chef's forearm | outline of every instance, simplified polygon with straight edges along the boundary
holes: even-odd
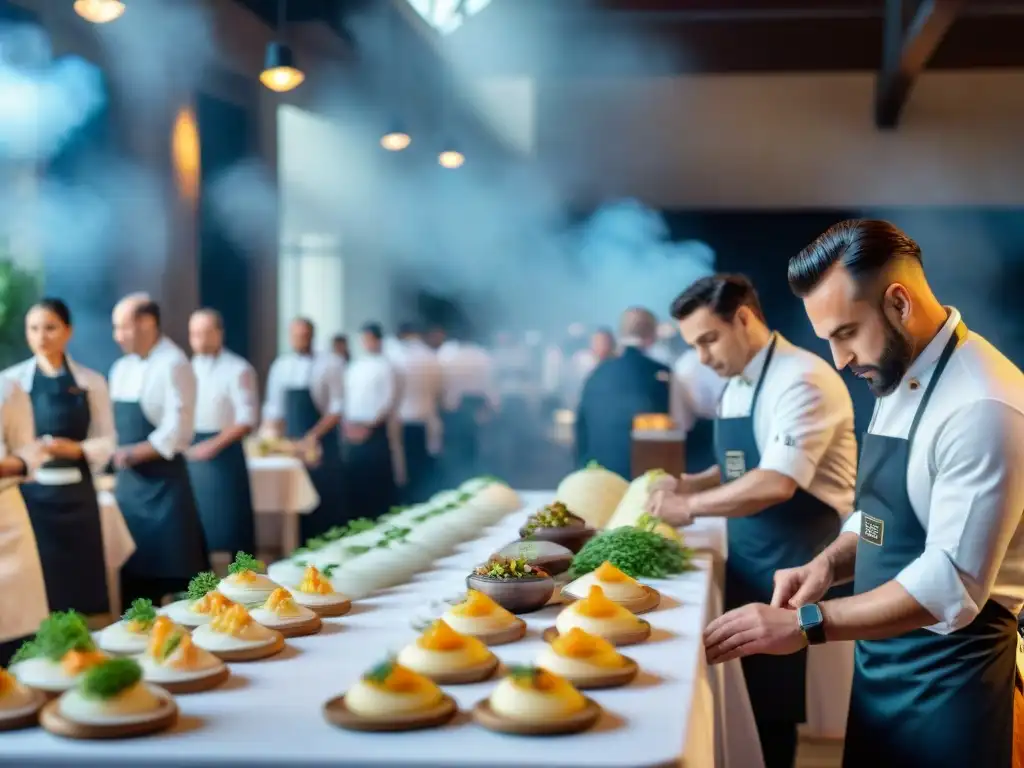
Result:
[[[162,454],[148,441],[144,441],[125,447],[130,459],[129,463],[133,465],[147,462],[162,458]]]
[[[0,477],[8,477],[23,476],[27,474],[27,465],[25,461],[17,456],[9,455],[0,459]]]
[[[792,498],[797,488],[795,481],[788,477],[772,470],[755,469],[733,481],[715,488],[692,495],[689,500],[691,508],[695,517],[715,517],[738,518],[752,515]]]
[[[709,490],[718,487],[721,483],[721,475],[718,465],[714,465],[696,474],[684,474],[680,483],[680,491],[686,493],[696,493]]]
[[[859,539],[857,534],[849,532],[843,532],[827,547],[817,556],[828,562],[833,575],[833,584],[837,585],[852,581],[854,574],[857,546]]]
[[[339,414],[326,414],[310,429],[306,436],[312,438],[319,440],[337,427],[341,418]]]
[[[820,604],[827,641],[845,641],[882,639],[896,636],[937,623],[937,619],[924,608],[897,581],[888,581],[872,591],[850,597],[827,601]]]
[[[253,430],[252,425],[234,425],[223,430],[213,437],[210,440],[217,450],[221,450],[247,437]]]

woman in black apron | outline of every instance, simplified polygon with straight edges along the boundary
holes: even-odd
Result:
[[[43,568],[50,611],[74,610],[87,615],[107,614],[110,610],[100,511],[89,461],[105,466],[116,441],[106,384],[101,374],[68,362],[65,352],[71,333],[71,313],[60,299],[42,299],[26,315],[26,337],[35,357],[8,371],[6,375],[16,377],[30,395],[36,432],[48,444],[47,451],[53,458],[43,464],[37,476],[40,481],[52,478],[52,483],[33,482],[22,485],[22,494],[29,512]]]
[[[751,603],[770,603],[774,587],[773,578],[776,570],[800,566],[808,562],[834,540],[840,529],[840,518],[837,511],[799,487],[791,499],[747,517],[729,518],[724,602],[726,611]],[[764,753],[766,768],[791,767],[795,755],[797,735],[796,725],[806,720],[806,675],[807,653],[805,649],[789,656],[751,656],[742,658],[742,666]],[[717,419],[714,424],[715,452],[723,483],[735,480],[759,465],[761,457],[755,438],[754,417],[760,392],[774,353],[777,336],[772,337],[759,378],[755,386],[749,416]]]
[[[938,634],[922,628],[897,637],[856,643],[854,674],[843,761],[844,768],[952,766],[984,766],[988,768],[1010,768],[1013,758],[1013,707],[1016,672],[1017,618],[1000,604],[990,599],[970,625],[948,635]],[[925,550],[926,533],[911,505],[907,485],[910,448],[933,391],[959,341],[967,335],[961,322],[943,351],[920,402],[907,439],[871,434],[864,435],[857,486],[857,507],[863,515],[862,534],[857,543],[854,592],[863,594],[893,579]],[[863,532],[868,521],[881,534],[867,538]]]

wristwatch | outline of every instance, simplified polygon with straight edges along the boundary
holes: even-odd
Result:
[[[820,608],[817,604],[808,604],[802,606],[797,609],[797,615],[799,626],[807,639],[809,645],[823,644],[826,640],[823,619],[823,615]]]

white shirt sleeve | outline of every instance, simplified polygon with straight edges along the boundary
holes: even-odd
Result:
[[[964,627],[976,617],[988,599],[998,571],[1024,511],[1024,414],[996,400],[981,400],[956,411],[940,429],[929,461],[935,469],[928,514],[927,534],[924,552],[902,570],[895,579],[926,609],[940,621],[928,628],[943,635]]]
[[[383,368],[384,375],[380,377],[382,385],[379,395],[382,404],[374,420],[376,422],[384,422],[397,408],[399,398],[402,392],[403,384],[402,378],[394,365],[385,361]]]
[[[229,384],[229,393],[234,412],[234,424],[239,426],[256,427],[259,411],[257,389],[257,379],[255,370],[250,364],[238,365],[238,370],[232,373]]]
[[[162,415],[156,427],[147,437],[148,442],[166,459],[171,459],[177,453],[185,451],[191,442],[194,432],[194,420],[196,389],[194,373],[190,362],[183,357],[174,361],[167,372],[168,379],[163,388]]]
[[[0,404],[0,423],[2,423],[2,445],[0,445],[0,457],[17,454],[21,450],[34,442],[36,438],[31,399],[24,389],[11,379],[2,382],[3,392]]]
[[[281,357],[273,361],[269,370],[262,416],[265,421],[276,421],[284,418],[283,387],[282,377],[283,373]]]
[[[108,386],[104,378],[98,374],[89,376],[87,397],[90,414],[90,423],[86,439],[81,444],[83,453],[94,473],[103,471],[117,447],[117,437]]]
[[[761,454],[759,469],[775,471],[793,479],[799,487],[806,490],[810,486],[822,457],[833,442],[836,432],[842,425],[853,422],[852,402],[840,379],[835,383],[820,381],[810,373],[805,375],[781,392],[775,402],[758,401],[759,406],[772,408],[770,424],[771,429]],[[842,394],[836,388],[842,386]]]
[[[344,409],[345,381],[345,368],[342,364],[331,361],[321,369],[322,385],[327,396],[326,415],[342,416]]]

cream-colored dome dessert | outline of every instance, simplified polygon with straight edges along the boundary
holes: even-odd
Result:
[[[229,575],[220,581],[217,587],[218,591],[237,603],[249,604],[265,601],[269,596],[279,585],[261,572],[265,570],[264,564],[247,553],[238,552],[234,561],[229,567]]]
[[[15,655],[9,670],[23,686],[51,693],[59,693],[73,688],[86,671],[108,659],[108,655],[97,649],[83,616],[72,611],[53,613],[42,622],[34,638],[23,645]]]
[[[263,605],[250,610],[250,614],[257,623],[272,629],[283,629],[316,622],[319,627],[318,615],[311,609],[298,604],[287,589],[279,587],[271,593]]]
[[[495,657],[488,647],[475,637],[461,634],[452,629],[444,620],[437,620],[411,644],[403,648],[396,659],[400,664],[418,673],[429,677],[442,676],[485,667],[495,662]]]
[[[236,603],[217,590],[220,580],[211,570],[197,574],[190,580],[187,592],[187,598],[170,604],[160,609],[159,613],[167,616],[181,626],[192,628],[207,624],[217,615]]]
[[[156,621],[151,631],[149,645],[146,652],[137,659],[143,671],[143,679],[156,684],[183,683],[204,679],[216,673],[224,667],[224,663],[210,652],[196,646],[188,632],[183,628],[176,625],[167,616],[161,616]]]
[[[150,599],[140,598],[134,600],[120,620],[106,627],[98,633],[97,644],[101,650],[114,654],[135,655],[144,652],[149,642],[150,632],[159,616]]]
[[[443,614],[442,619],[446,624],[457,632],[470,636],[489,635],[509,628],[519,621],[516,616],[498,604],[484,593],[470,588],[464,601],[454,605]]]
[[[321,572],[315,565],[308,565],[301,580],[298,585],[289,589],[294,600],[301,606],[305,606],[323,615],[337,615],[344,612],[350,604],[350,598],[334,589],[330,579],[333,567],[329,566]]]
[[[373,668],[348,690],[344,696],[345,704],[351,712],[361,717],[386,719],[396,716],[402,716],[431,711],[442,703],[444,695],[439,687],[428,678],[394,661],[386,661]]]
[[[600,587],[606,597],[617,603],[627,603],[644,599],[648,593],[643,585],[606,560],[595,570],[583,575],[566,586],[563,591],[574,597],[580,599],[587,597],[590,593],[590,588],[595,585]]]
[[[135,660],[127,658],[118,658],[108,660],[90,669],[75,688],[64,693],[59,700],[59,711],[67,720],[86,725],[120,725],[138,722],[144,722],[160,715],[165,706],[166,696],[142,681],[142,669]]]
[[[40,694],[35,693],[30,689],[22,684],[7,670],[0,668],[0,728],[2,728],[4,719],[12,718],[32,713],[38,706]]]
[[[536,661],[537,666],[569,679],[610,677],[619,675],[626,666],[630,666],[630,662],[623,657],[612,644],[603,638],[575,627],[564,634],[561,634],[542,650]]]
[[[559,634],[565,634],[575,627],[615,642],[615,638],[642,631],[648,625],[627,609],[607,597],[600,586],[591,585],[587,597],[573,603],[562,610],[555,621]]]
[[[194,643],[199,647],[214,653],[249,650],[271,645],[276,642],[279,635],[274,631],[256,622],[243,605],[236,604],[215,617],[210,623],[196,628],[192,636]]]
[[[513,668],[508,676],[498,683],[489,698],[490,707],[498,716],[525,723],[548,723],[566,719],[579,713],[586,708],[586,699],[568,680],[547,670],[536,667],[527,666]]]

